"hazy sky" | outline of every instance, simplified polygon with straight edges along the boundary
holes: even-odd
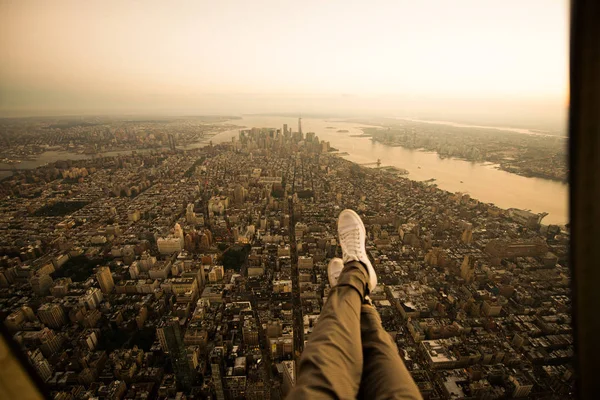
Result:
[[[566,105],[568,78],[568,0],[449,0],[329,1],[241,0],[237,1],[95,0],[52,1],[0,0],[0,115],[79,112],[139,112],[160,110],[166,112],[247,112],[332,110],[356,109],[393,111],[411,104],[467,104],[496,101],[506,104]]]

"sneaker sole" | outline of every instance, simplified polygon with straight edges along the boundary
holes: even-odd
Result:
[[[333,257],[328,264],[328,280],[331,288],[337,286],[337,279],[335,283],[336,284],[332,284],[333,278],[332,273],[335,272],[341,272],[344,266],[343,261],[343,260],[337,257]],[[336,267],[334,272],[332,266],[335,262],[335,264],[340,264],[341,268]],[[338,281],[339,279],[339,273],[338,275]]]

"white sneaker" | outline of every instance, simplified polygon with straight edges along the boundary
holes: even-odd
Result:
[[[343,256],[341,261],[345,264],[350,261],[358,261],[362,263],[367,267],[369,278],[367,284],[368,292],[372,292],[377,284],[377,276],[367,255],[365,247],[366,239],[366,231],[363,222],[356,212],[347,208],[341,212],[338,218],[338,234]]]
[[[336,286],[341,272],[343,270],[344,266],[342,259],[336,257],[331,259],[328,265],[328,278],[331,289]]]

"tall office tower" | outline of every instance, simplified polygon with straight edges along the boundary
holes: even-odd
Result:
[[[472,256],[468,255],[467,254],[464,258],[463,262],[461,265],[460,274],[463,279],[468,283],[472,282],[474,278],[475,267],[475,263],[476,261]]]
[[[242,185],[238,184],[237,184],[234,189],[234,199],[235,203],[239,205],[244,203],[246,194],[246,190],[245,189]]]
[[[96,278],[98,282],[103,293],[111,293],[114,288],[114,283],[110,269],[107,265],[99,268],[96,274]]]
[[[168,137],[169,142],[169,146],[172,151],[176,151],[176,146],[175,139],[173,135],[174,134],[169,134]]]
[[[49,380],[53,373],[53,369],[47,360],[42,353],[40,349],[35,349],[37,350],[27,352],[30,361],[33,366],[44,381],[45,382]]]
[[[298,120],[298,132],[301,139],[302,140],[303,138],[302,131],[301,118],[302,120],[301,116]]]
[[[179,223],[176,223],[174,227],[174,236],[178,238],[182,241],[184,240],[184,234],[182,229]]]
[[[211,367],[212,378],[215,390],[217,400],[224,400],[225,398],[223,389],[222,374],[224,364],[223,355],[224,351],[223,347],[214,347],[209,356],[210,363]]]
[[[288,128],[287,124],[284,124],[283,127],[283,133],[284,137],[287,137]]]
[[[66,324],[66,317],[65,313],[63,309],[59,304],[53,303],[47,303],[41,305],[37,312],[40,321],[45,325],[51,328],[55,329],[59,329]]]
[[[171,360],[173,370],[177,381],[177,385],[180,389],[187,390],[191,389],[194,377],[193,372],[188,361],[186,348],[183,341],[183,337],[180,330],[179,318],[173,317],[162,322],[158,329],[157,335],[162,345],[167,347],[164,350],[168,352]]]
[[[189,202],[186,208],[186,222],[190,223],[191,224],[196,224],[197,222],[196,213],[195,215],[194,208],[194,204]]]
[[[53,279],[49,275],[45,274],[39,274],[39,273],[30,278],[30,282],[32,290],[36,295],[41,296],[45,296],[48,294],[53,283]]]

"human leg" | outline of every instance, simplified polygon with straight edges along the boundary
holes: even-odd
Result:
[[[288,398],[292,399],[317,398],[357,398],[363,367],[363,355],[360,330],[360,310],[366,294],[377,285],[377,276],[367,256],[365,247],[366,237],[366,230],[359,216],[353,210],[345,210],[340,213],[338,220],[338,233],[343,259],[332,259],[328,268],[330,284],[332,288],[329,298],[324,306],[316,326],[300,360],[296,384]]]
[[[361,383],[358,398],[371,399],[422,399],[419,390],[399,355],[397,347],[390,336],[383,328],[380,317],[375,308],[369,304],[363,304],[361,308],[361,335],[364,365]]]
[[[363,352],[361,346],[360,319],[361,308],[367,283],[368,276],[363,266],[357,262],[351,262],[346,265],[340,275],[336,286],[332,288],[328,299],[323,308],[313,332],[300,360],[296,382],[287,399],[339,399],[356,398],[359,388],[363,366]]]

